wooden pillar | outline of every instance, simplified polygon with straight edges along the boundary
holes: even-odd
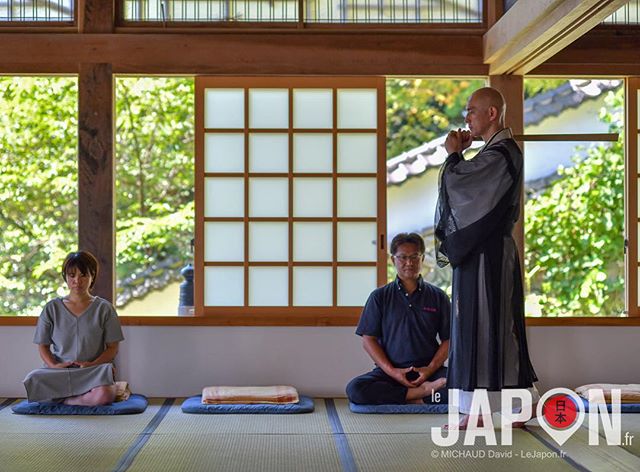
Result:
[[[78,0],[78,29],[80,33],[111,33],[114,31],[115,11],[114,0]]]
[[[507,105],[505,121],[505,125],[511,128],[514,134],[524,134],[524,114],[523,107],[524,103],[523,82],[523,77],[514,75],[498,75],[496,76],[490,76],[489,81],[490,85],[498,90],[503,94]],[[520,255],[521,266],[524,274],[524,244],[525,240],[524,229],[524,193],[521,199],[520,217],[515,226],[513,231],[513,235]],[[518,142],[519,145],[524,152],[524,143]]]
[[[114,113],[112,64],[81,64],[79,68],[78,134],[78,194],[79,202],[78,231],[79,249],[93,252],[100,264],[100,271],[93,293],[113,302],[115,293],[115,222],[114,199],[114,150],[113,127]]]
[[[487,26],[487,30],[491,28],[500,18],[504,13],[504,0],[487,0],[485,4],[487,8],[486,18]]]

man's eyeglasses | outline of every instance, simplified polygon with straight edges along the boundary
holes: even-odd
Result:
[[[408,262],[417,262],[421,260],[424,254],[420,253],[419,254],[407,255],[393,255],[393,257],[403,263]]]

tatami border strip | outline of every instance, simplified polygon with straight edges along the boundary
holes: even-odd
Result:
[[[167,398],[159,410],[140,434],[124,454],[115,468],[113,472],[125,472],[130,466],[140,451],[149,439],[151,435],[156,429],[169,411],[171,407],[175,402],[175,398]]]
[[[14,403],[17,399],[18,398],[8,398],[0,404],[0,411]]]
[[[326,398],[325,401],[326,408],[333,434],[335,442],[343,469],[346,472],[357,472],[357,468],[346,434],[345,434],[336,409],[334,401],[332,398]]]
[[[572,466],[577,470],[584,472],[592,472],[588,468],[579,463],[565,453],[564,453],[555,445],[546,439],[536,432],[530,429],[526,425],[521,429],[523,429],[536,438],[540,442],[550,449],[557,453],[561,458]]]

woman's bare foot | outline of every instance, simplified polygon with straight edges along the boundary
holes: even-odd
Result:
[[[99,386],[81,395],[65,398],[63,403],[67,405],[94,406],[99,406],[111,404],[115,401],[116,393],[116,389],[115,385]]]

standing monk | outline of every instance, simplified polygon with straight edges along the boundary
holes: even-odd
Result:
[[[532,382],[538,381],[529,358],[525,331],[523,290],[518,252],[512,234],[514,223],[518,220],[522,188],[523,156],[509,129],[504,127],[505,103],[501,93],[488,87],[475,91],[468,101],[465,120],[471,131],[450,131],[444,146],[449,154],[441,170],[439,196],[435,225],[436,249],[439,266],[451,263],[453,270],[451,331],[447,388],[460,390],[460,412],[464,414],[458,427],[465,430],[468,422],[472,396],[475,389],[487,389],[492,410],[500,410],[500,390],[510,388],[529,388],[535,403],[539,398]],[[480,137],[486,142],[476,156],[465,161],[461,153],[469,147],[474,137]]]

